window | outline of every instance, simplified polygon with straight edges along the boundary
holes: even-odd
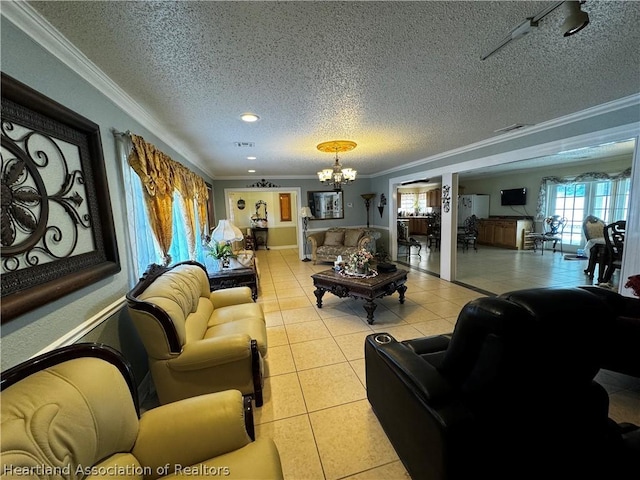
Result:
[[[130,248],[130,254],[127,259],[129,263],[129,284],[134,285],[146,270],[151,263],[162,263],[160,249],[152,233],[143,196],[142,183],[139,177],[129,165],[127,159],[132,146],[128,135],[117,134],[116,139],[116,147],[120,156],[125,192],[125,200],[124,205],[127,211],[122,213],[126,219]],[[174,190],[172,213],[173,223],[172,243],[168,252],[171,257],[171,264],[190,259],[187,238],[186,227],[181,205],[181,195]],[[196,207],[196,245],[195,260],[205,264],[206,255],[199,234],[201,220]],[[210,202],[213,196],[209,185],[207,185]],[[212,209],[207,213],[212,221]],[[210,220],[204,219],[205,223]]]
[[[137,271],[137,276],[140,277],[151,263],[162,263],[160,250],[152,234],[144,202],[141,182],[138,176],[130,169],[131,188],[127,196],[127,204],[132,206],[133,220],[130,225],[133,230],[132,235],[134,263]],[[189,259],[189,253],[186,230],[183,216],[180,205],[182,200],[178,192],[174,190],[173,207],[173,236],[171,246],[168,253],[171,257],[171,264]],[[205,254],[201,241],[196,238],[196,260],[204,264]],[[199,224],[200,220],[196,215],[196,232],[199,232]]]
[[[401,193],[401,204],[400,206],[401,210],[406,211],[413,212],[417,206],[417,194],[413,193]]]
[[[607,224],[619,220],[623,220],[627,218],[629,203],[630,178],[617,178],[619,179],[599,180],[570,183],[555,183],[548,186],[547,199],[548,197],[547,215],[558,215],[568,218],[563,233],[563,243],[578,246],[584,243],[582,228],[582,222],[587,215],[594,215],[600,218]]]
[[[427,204],[427,192],[413,193],[406,193],[402,192],[400,199],[401,201],[400,206],[400,210],[408,212],[414,212],[416,209],[420,212],[426,212]]]

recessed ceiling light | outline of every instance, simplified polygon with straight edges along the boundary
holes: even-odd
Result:
[[[246,114],[242,114],[240,118],[244,121],[247,122],[251,123],[252,122],[257,122],[255,121],[259,120],[259,116],[255,114],[251,113],[244,113]]]
[[[247,159],[250,160],[256,160],[257,157],[253,156],[248,156]]]
[[[254,173],[257,171],[255,170],[252,169],[248,170],[248,173]]]

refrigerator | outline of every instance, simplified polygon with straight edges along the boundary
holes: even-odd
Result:
[[[466,218],[470,217],[472,215],[476,215],[477,218],[489,218],[489,203],[490,195],[486,194],[471,194],[469,195],[459,195],[458,200],[458,226],[462,227]]]

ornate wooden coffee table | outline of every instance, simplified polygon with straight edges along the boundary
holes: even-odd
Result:
[[[339,297],[361,298],[365,300],[364,309],[366,310],[368,323],[373,325],[374,319],[374,312],[377,307],[374,300],[394,293],[398,290],[400,303],[404,303],[408,270],[397,269],[397,271],[388,273],[379,273],[376,277],[366,278],[344,276],[332,270],[327,270],[311,275],[316,289],[314,293],[317,299],[317,307],[322,309],[322,298],[325,292],[329,292]]]

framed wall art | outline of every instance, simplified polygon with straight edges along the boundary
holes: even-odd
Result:
[[[344,207],[343,192],[341,191],[311,191],[307,192],[308,205],[309,205],[314,220],[335,219],[340,219],[344,218]]]
[[[1,262],[0,266],[1,292],[1,318],[3,323],[29,311],[120,271],[120,265],[100,136],[99,126],[3,73],[1,79],[2,113],[0,132],[1,138]]]

